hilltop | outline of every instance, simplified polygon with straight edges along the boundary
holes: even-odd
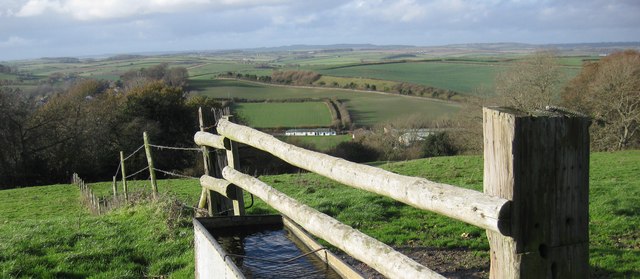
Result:
[[[194,269],[190,211],[173,202],[150,203],[145,201],[98,216],[91,214],[81,206],[78,189],[70,184],[0,190],[0,277],[57,277],[78,278],[90,276],[132,278],[150,276],[191,277]],[[488,245],[484,231],[468,225],[402,205],[392,200],[345,187],[313,174],[287,174],[260,178],[282,191],[386,243],[413,251],[428,247],[433,251],[444,250],[460,251],[449,255],[447,262],[460,262],[474,266],[435,266],[441,270],[469,269],[474,275],[486,270]],[[592,277],[640,277],[640,219],[638,215],[640,211],[640,150],[610,153],[593,153],[591,161],[590,210],[590,246]],[[482,186],[482,158],[478,156],[458,156],[424,159],[387,164],[383,168],[402,174],[425,177],[434,180],[479,190]],[[161,180],[159,186],[165,196],[189,204],[195,203],[200,191],[196,180]],[[258,201],[249,209],[250,215],[274,212],[262,202]],[[90,185],[98,195],[109,195],[110,183],[98,183]],[[134,189],[149,189],[144,180],[130,186]]]

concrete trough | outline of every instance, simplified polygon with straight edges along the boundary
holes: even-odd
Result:
[[[256,216],[233,216],[198,218],[194,218],[195,278],[298,278],[302,276],[306,278],[364,278],[360,274],[318,243],[299,226],[286,217],[278,215],[260,215]]]

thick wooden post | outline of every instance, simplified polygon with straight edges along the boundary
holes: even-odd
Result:
[[[510,221],[498,232],[487,231],[491,250],[491,278],[585,278],[589,277],[588,232],[588,197],[589,149],[588,118],[557,111],[544,111],[531,114],[504,108],[484,108],[484,193],[511,200]]]
[[[158,195],[158,191],[157,186],[156,177],[152,155],[147,132],[145,132],[147,131],[143,132],[143,137],[145,152],[148,164],[148,168],[150,176],[151,183],[152,193],[154,199],[157,199]]]
[[[126,179],[125,164],[124,155],[123,151],[120,151],[121,167],[121,171],[123,187],[124,196],[126,201],[128,201],[128,192]]]
[[[228,141],[226,144],[226,150],[227,166],[237,170],[240,168],[239,161],[238,144],[228,139]],[[236,191],[235,195],[236,199],[232,200],[233,204],[234,215],[239,216],[245,215],[243,192],[242,188],[236,187]],[[233,116],[229,115],[222,117],[229,122],[233,122]]]

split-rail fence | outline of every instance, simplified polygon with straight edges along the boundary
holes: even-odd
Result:
[[[489,240],[491,263],[490,278],[584,278],[589,276],[588,253],[588,228],[589,118],[556,109],[551,109],[530,113],[503,108],[483,108],[484,148],[484,191],[480,192],[415,177],[401,175],[370,166],[354,163],[285,143],[268,134],[234,123],[227,117],[217,120],[217,135],[202,130],[194,135],[194,141],[204,149],[215,148],[227,153],[227,164],[217,178],[209,175],[209,168],[205,162],[205,173],[200,180],[203,189],[200,206],[204,206],[207,199],[212,203],[214,194],[233,205],[232,215],[244,215],[243,190],[248,191],[300,225],[310,233],[323,239],[390,278],[443,278],[439,274],[379,241],[287,196],[254,177],[240,172],[237,145],[241,143],[267,152],[293,165],[324,176],[349,186],[388,197],[417,208],[438,213],[485,229]]]

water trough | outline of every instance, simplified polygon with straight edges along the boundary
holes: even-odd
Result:
[[[196,278],[325,278],[329,279],[346,278],[364,278],[360,274],[318,243],[300,227],[289,219],[279,215],[260,215],[258,216],[232,216],[197,218],[193,218],[195,241]]]

